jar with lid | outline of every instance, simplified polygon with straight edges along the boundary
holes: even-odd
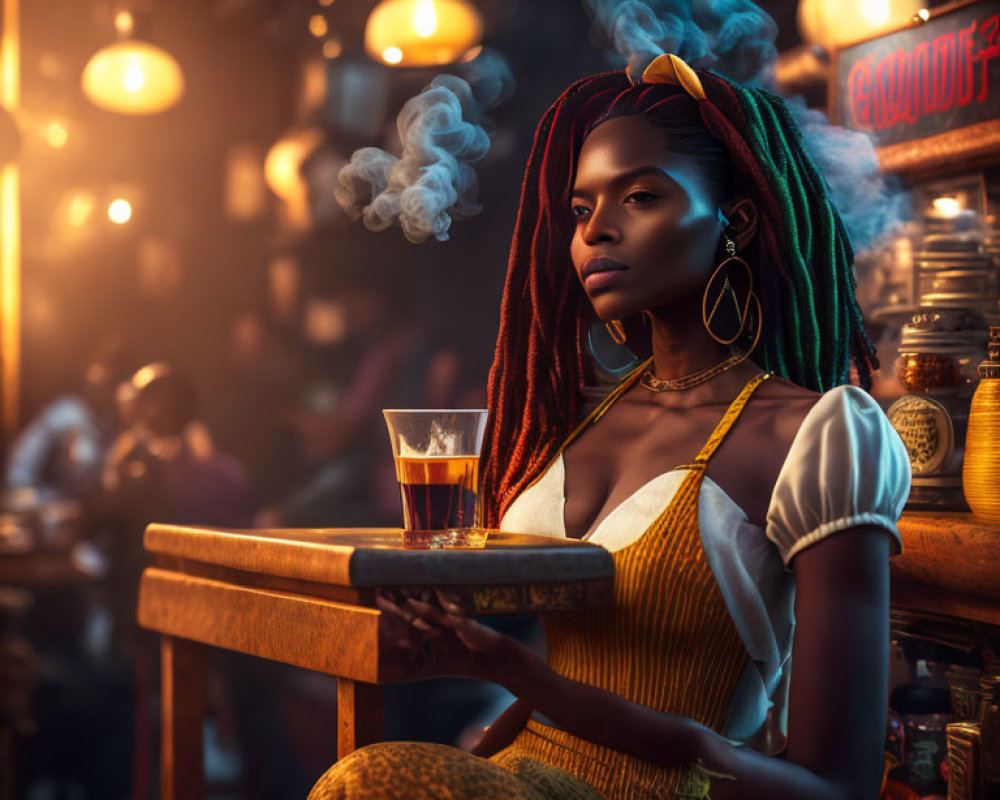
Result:
[[[971,393],[978,378],[977,367],[984,354],[987,337],[982,317],[976,312],[964,309],[921,309],[912,315],[908,324],[903,327],[899,349],[898,376],[907,391],[915,393]]]
[[[962,486],[962,469],[966,428],[970,400],[978,378],[978,363],[986,352],[985,323],[981,314],[971,309],[922,308],[913,314],[902,330],[897,371],[900,382],[908,393],[889,406],[886,414],[906,446],[913,478],[907,508],[967,509]]]

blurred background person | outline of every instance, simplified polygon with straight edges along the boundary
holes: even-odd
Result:
[[[98,485],[104,454],[117,432],[119,423],[115,400],[117,387],[128,377],[128,356],[122,344],[115,339],[98,348],[88,362],[78,389],[62,394],[43,407],[15,438],[8,452],[4,480],[7,491],[30,490],[42,496],[87,500]]]

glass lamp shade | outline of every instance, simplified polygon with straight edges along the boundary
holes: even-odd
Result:
[[[173,107],[183,96],[185,86],[183,73],[177,61],[166,51],[146,41],[127,39],[110,44],[101,49],[90,58],[82,74],[82,87],[87,97],[100,108],[117,113],[138,115],[158,113]]]
[[[797,14],[798,29],[805,41],[833,50],[906,24],[927,4],[927,0],[801,0]]]
[[[478,9],[465,0],[383,0],[373,9],[368,18],[365,31],[365,49],[373,59],[394,66],[428,66],[441,65],[455,62],[470,48],[480,43],[483,25]]]

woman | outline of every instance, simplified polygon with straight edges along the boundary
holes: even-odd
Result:
[[[547,664],[524,647],[454,613],[412,600],[403,607],[380,603],[397,623],[396,645],[430,673],[461,675],[502,683],[519,699],[485,734],[474,756],[436,745],[392,742],[362,749],[334,766],[315,787],[312,797],[718,798],[870,798],[878,791],[886,698],[889,554],[900,549],[896,523],[910,485],[906,454],[875,402],[847,382],[852,360],[863,385],[877,364],[854,301],[849,238],[780,98],[689,67],[669,54],[656,59],[633,86],[622,72],[588,78],[572,86],[543,117],[529,162],[504,296],[500,334],[489,389],[491,416],[483,478],[485,523],[506,529],[587,538],[612,550],[616,566],[615,605],[608,611],[546,615]],[[578,389],[588,380],[587,337],[594,316],[653,353],[587,415]]]

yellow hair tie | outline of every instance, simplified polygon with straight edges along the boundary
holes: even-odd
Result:
[[[654,59],[642,74],[641,80],[645,83],[665,83],[679,86],[693,98],[699,101],[706,101],[706,96],[700,79],[696,73],[687,63],[677,56],[672,54],[663,54]]]

